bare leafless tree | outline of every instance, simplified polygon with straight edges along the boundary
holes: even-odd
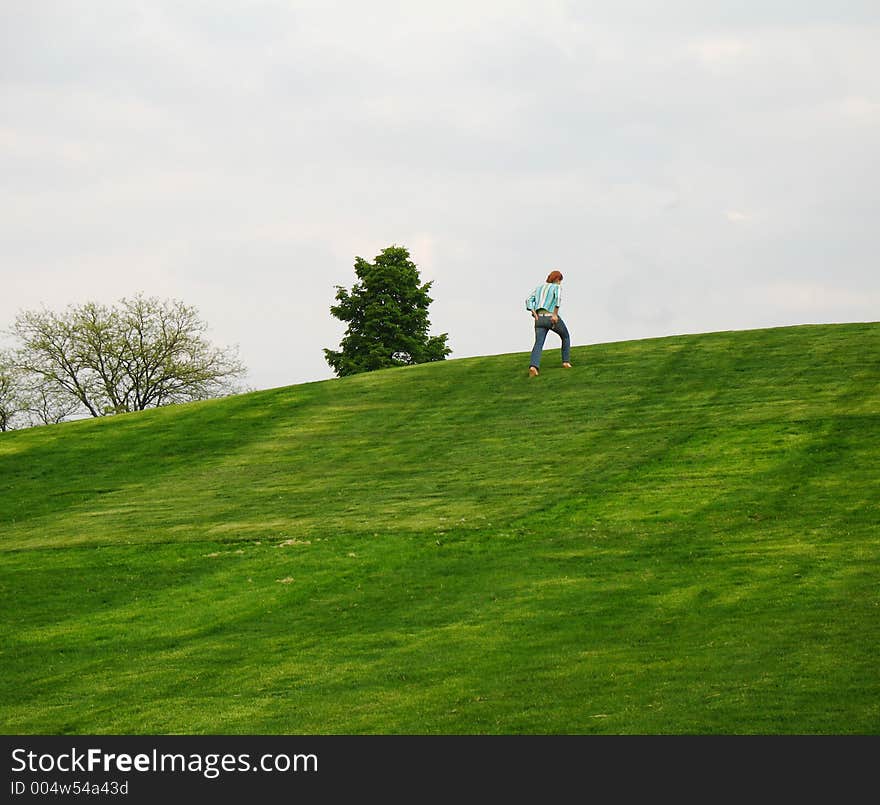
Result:
[[[77,415],[83,415],[82,407],[78,400],[65,393],[60,392],[54,385],[40,378],[31,378],[32,384],[21,392],[23,411],[26,414],[29,426],[57,424]]]
[[[23,410],[24,406],[22,399],[20,385],[12,359],[8,354],[0,352],[0,432],[5,432],[14,428],[16,422]]]
[[[76,409],[93,417],[227,395],[241,390],[237,383],[246,371],[233,348],[216,348],[206,339],[207,325],[200,318],[196,309],[176,300],[164,300],[140,295],[111,307],[92,302],[70,307],[60,314],[45,309],[21,312],[17,317],[12,331],[21,344],[15,354],[15,365],[32,379],[32,388],[54,400],[55,411],[59,397],[76,403]]]

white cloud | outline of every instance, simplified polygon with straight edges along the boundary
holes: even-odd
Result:
[[[876,255],[880,249],[873,222],[880,176],[877,154],[880,88],[877,4],[760,3],[718,4],[632,0],[604,4],[511,2],[259,2],[182,0],[132,4],[96,0],[83,9],[37,0],[9,4],[0,63],[0,176],[0,273],[9,292],[0,299],[0,330],[19,307],[145,292],[180,297],[202,309],[220,343],[239,342],[259,388],[330,375],[320,350],[338,339],[338,324],[328,315],[335,284],[351,285],[355,255],[371,259],[390,243],[405,244],[433,287],[433,330],[448,331],[457,356],[528,350],[528,330],[519,310],[528,288],[557,266],[566,274],[566,317],[578,343],[690,331],[868,315],[876,306]],[[307,316],[295,308],[304,286],[313,300]]]
[[[711,38],[698,41],[689,45],[688,50],[704,63],[710,66],[723,66],[742,61],[745,56],[749,54],[751,47],[747,42],[740,38]]]
[[[793,282],[776,282],[754,288],[751,295],[763,305],[780,311],[791,312],[811,317],[821,314],[852,316],[854,320],[880,320],[880,290],[877,286],[858,291],[830,284],[791,281]]]
[[[733,223],[738,223],[747,221],[751,219],[751,214],[737,210],[729,210],[724,214],[727,220]]]

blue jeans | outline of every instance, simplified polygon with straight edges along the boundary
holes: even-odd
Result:
[[[553,324],[551,316],[539,314],[535,324],[535,340],[530,359],[530,365],[539,369],[543,349],[547,334],[551,330],[558,334],[561,339],[562,363],[570,362],[570,337],[567,327],[561,318],[557,318],[557,323]]]

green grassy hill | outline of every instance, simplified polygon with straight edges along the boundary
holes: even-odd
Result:
[[[654,733],[880,733],[880,323],[708,334],[576,347],[571,371],[558,368],[558,350],[547,348],[541,377],[528,379],[526,353],[448,361],[248,394],[232,398],[0,435],[0,658],[0,726],[5,734]]]

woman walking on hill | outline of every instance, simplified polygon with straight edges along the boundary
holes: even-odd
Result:
[[[561,337],[562,364],[563,368],[571,368],[570,359],[570,337],[567,327],[558,314],[561,303],[561,283],[564,276],[556,269],[549,274],[546,281],[536,288],[526,302],[526,307],[534,318],[535,340],[530,359],[529,375],[533,377],[538,375],[543,348],[548,333],[551,329]]]

